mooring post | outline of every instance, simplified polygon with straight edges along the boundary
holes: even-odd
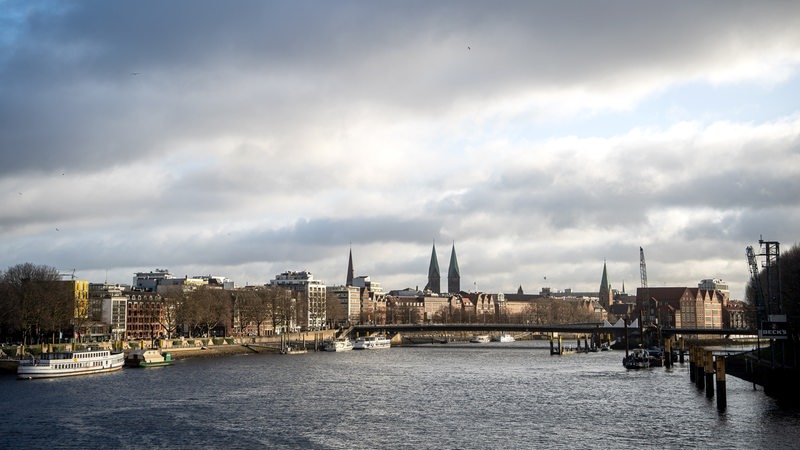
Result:
[[[664,361],[665,367],[670,368],[672,365],[672,345],[671,347],[672,338],[670,337],[665,339],[665,347],[664,356],[665,360]]]
[[[696,383],[696,376],[695,367],[696,363],[695,358],[695,349],[694,345],[691,345],[689,351],[689,371],[690,381]]]
[[[559,335],[558,338],[558,354],[561,355],[563,354],[562,340],[562,336]]]
[[[553,355],[554,353],[554,339],[552,333],[550,336],[550,354]]]
[[[684,360],[685,342],[683,337],[682,336],[679,340],[679,360],[680,364],[684,364]]]
[[[696,371],[695,379],[696,385],[698,389],[702,390],[705,388],[704,361],[705,353],[702,348],[697,347],[695,351],[695,356],[696,362],[695,364],[696,368],[695,373]]]
[[[584,335],[584,343],[585,351],[588,352],[589,350],[588,335]]]
[[[706,398],[713,398],[714,394],[714,359],[712,351],[706,351],[704,357],[705,370],[705,374],[706,382],[705,380]]]
[[[727,405],[726,390],[726,357],[722,356],[717,356],[716,363],[716,374],[717,396],[717,408],[720,410],[725,410]]]

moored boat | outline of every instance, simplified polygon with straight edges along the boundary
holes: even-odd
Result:
[[[125,365],[129,367],[153,367],[166,366],[174,364],[174,360],[172,358],[170,353],[163,353],[159,350],[155,349],[138,349],[130,352],[125,361]]]
[[[498,342],[504,343],[515,342],[515,340],[514,336],[508,333],[502,333],[497,339]]]
[[[305,354],[308,352],[306,348],[298,346],[286,346],[281,350],[281,354],[288,355],[292,355]]]
[[[625,368],[630,369],[636,369],[647,368],[651,367],[651,360],[648,351],[642,348],[636,348],[626,357],[623,358],[623,364]]]
[[[384,335],[373,335],[371,336],[366,336],[358,337],[353,345],[353,349],[359,350],[370,349],[386,349],[391,347],[391,341]]]
[[[44,353],[35,358],[21,360],[17,369],[18,378],[25,379],[61,377],[101,373],[119,370],[124,366],[124,354],[120,352],[112,352],[108,350],[96,349],[86,350]]]
[[[490,339],[489,335],[473,335],[471,339],[470,340],[471,343],[489,343]]]
[[[350,351],[354,348],[354,344],[349,338],[345,337],[341,337],[331,341],[327,342],[324,348],[325,351],[334,352]]]

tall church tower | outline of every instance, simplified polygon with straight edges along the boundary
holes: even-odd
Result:
[[[350,249],[349,256],[349,260],[346,278],[346,282],[345,286],[351,286],[353,285],[354,273],[353,262],[352,253],[352,249]]]
[[[425,290],[429,290],[434,293],[440,293],[441,287],[440,289],[441,277],[436,253],[435,242],[433,246],[428,275],[428,283]]]
[[[460,273],[457,260],[454,244],[453,243],[449,265],[448,278],[448,293],[452,294],[456,294],[460,292]]]
[[[613,294],[611,290],[611,287],[608,281],[606,262],[604,261],[603,271],[602,276],[599,293],[599,302],[607,311],[613,300]]]

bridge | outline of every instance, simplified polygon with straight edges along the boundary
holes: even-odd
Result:
[[[482,333],[495,331],[500,332],[562,333],[592,334],[599,333],[613,333],[618,335],[624,333],[625,328],[613,327],[604,327],[602,323],[558,324],[504,324],[500,323],[464,324],[454,323],[450,324],[409,324],[353,325],[346,334],[354,333],[360,335],[381,332],[392,334],[399,333],[415,333],[462,332]],[[728,329],[652,327],[644,327],[644,333],[656,333],[660,332],[662,336],[689,335],[715,335],[719,336],[738,335],[757,336],[757,329]],[[629,328],[629,332],[634,332],[637,328]]]

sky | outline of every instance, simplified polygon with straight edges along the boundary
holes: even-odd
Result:
[[[134,272],[167,269],[176,275],[226,275],[238,285],[266,283],[281,272],[306,270],[329,285],[344,283],[350,250],[356,271],[388,289],[424,288],[434,242],[445,287],[451,248],[456,247],[463,291],[538,293],[545,285],[553,290],[598,291],[605,262],[612,287],[631,293],[640,285],[639,248],[644,248],[649,286],[695,286],[704,278],[719,278],[731,284],[731,297],[742,299],[749,274],[744,249],[762,239],[780,242],[785,250],[799,242],[800,199],[800,3],[780,1],[566,1],[562,2],[384,1],[136,1],[0,1],[0,269],[26,262],[48,265],[92,282],[130,283]]]

